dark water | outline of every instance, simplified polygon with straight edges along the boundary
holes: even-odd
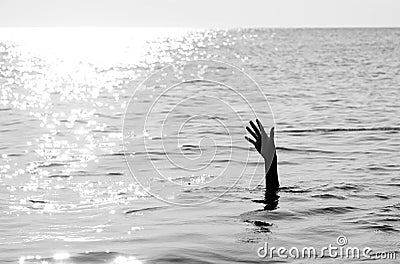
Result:
[[[0,34],[0,233],[0,263],[254,263],[266,260],[257,256],[257,249],[267,241],[269,246],[291,248],[337,246],[337,236],[347,237],[348,246],[399,253],[400,216],[400,140],[400,29],[255,29],[220,31],[216,30],[108,29],[1,29]],[[144,151],[126,143],[123,127],[129,132],[146,114],[145,108],[129,111],[129,101],[139,83],[156,70],[169,63],[188,59],[212,59],[227,62],[241,68],[259,84],[271,107],[257,93],[256,89],[224,68],[209,67],[219,82],[231,82],[235,89],[249,93],[244,97],[253,99],[257,110],[269,128],[275,119],[279,174],[282,187],[277,210],[264,210],[264,204],[255,202],[263,198],[263,186],[249,187],[248,181],[253,175],[262,180],[263,170],[257,155],[243,139],[245,125],[218,98],[223,98],[245,116],[254,117],[231,90],[204,83],[188,83],[156,103],[155,115],[149,117],[149,131],[142,133],[150,148]],[[202,205],[180,206],[162,202],[148,194],[133,178],[125,160],[124,151],[135,154],[132,170],[140,170],[147,180],[161,183],[154,186],[170,202],[194,204],[198,201],[213,200]],[[160,126],[159,114],[176,104],[175,99],[191,99],[168,118],[170,135],[158,137],[154,129]],[[175,190],[166,189],[155,170],[163,171],[170,179],[197,185],[193,190],[179,187]],[[153,102],[158,89],[155,84],[132,100],[135,106]],[[190,121],[177,145],[172,130],[199,113],[213,118]],[[200,182],[213,179],[220,169],[229,165],[229,171],[208,187]],[[207,169],[187,173],[176,164],[186,168],[201,164],[209,160]],[[304,263],[301,259],[275,257],[272,262]],[[246,171],[238,182],[233,175],[245,166],[257,172]],[[327,257],[315,260],[325,263],[341,260]],[[165,145],[164,152],[159,150],[161,142]],[[223,131],[226,126],[231,129],[228,134]],[[204,153],[205,159],[195,160]],[[213,159],[213,151],[220,155]]]

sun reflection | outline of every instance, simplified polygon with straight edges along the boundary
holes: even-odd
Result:
[[[204,30],[167,29],[59,28],[0,29],[0,105],[6,119],[10,118],[4,148],[0,154],[0,179],[8,204],[4,209],[6,217],[19,217],[22,222],[25,218],[29,224],[16,231],[15,241],[63,241],[97,241],[115,238],[109,228],[101,228],[111,219],[117,219],[123,210],[117,205],[126,206],[132,201],[148,201],[150,195],[130,178],[123,158],[122,133],[122,118],[133,88],[153,70],[165,64],[176,60],[201,57],[210,58],[205,49],[217,36],[216,32]],[[133,237],[140,229],[129,224],[122,228],[123,236]],[[113,263],[141,263],[136,258],[123,256],[117,257]],[[67,253],[60,253],[44,261],[54,262],[56,258],[74,258]],[[55,228],[48,227],[48,217],[54,217],[61,223]],[[93,219],[90,225],[82,224],[83,219]],[[233,43],[227,40],[222,46]],[[134,98],[138,102],[144,98]]]
[[[141,264],[144,263],[134,257],[132,256],[127,256],[129,257],[123,256],[117,256],[113,262],[113,264]]]
[[[148,50],[145,45],[149,42],[168,37],[171,39],[181,38],[190,31],[188,29],[144,28],[137,28],[131,29],[132,34],[127,34],[127,28],[42,28],[16,29],[1,29],[3,38],[15,41],[20,44],[21,51],[37,55],[41,58],[54,62],[60,59],[65,63],[58,64],[57,73],[68,73],[76,72],[76,62],[88,62],[97,66],[105,66],[127,64],[139,64],[142,59]],[[185,50],[191,48],[183,46],[181,48]],[[148,60],[152,60],[147,56]]]
[[[59,252],[61,253],[56,253],[53,255],[53,259],[56,260],[63,260],[68,259],[70,258],[70,254],[66,252]]]

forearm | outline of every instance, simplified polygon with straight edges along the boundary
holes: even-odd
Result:
[[[278,171],[277,164],[277,157],[276,150],[274,156],[274,157],[270,165],[266,162],[265,163],[265,171],[266,177],[265,175],[266,189],[268,191],[278,191],[279,187]]]

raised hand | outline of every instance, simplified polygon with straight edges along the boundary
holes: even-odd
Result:
[[[257,150],[266,161],[271,162],[273,159],[275,154],[274,131],[274,127],[271,128],[270,132],[270,136],[268,136],[264,129],[263,125],[261,123],[257,118],[256,120],[258,127],[251,121],[249,122],[251,127],[246,126],[246,130],[253,136],[254,140],[246,136],[245,135],[246,140],[247,140],[254,145]]]
[[[270,131],[270,135],[268,136],[263,127],[260,121],[257,118],[256,120],[258,127],[250,120],[250,127],[246,126],[247,131],[252,135],[254,139],[245,136],[246,140],[253,144],[257,150],[261,155],[264,158],[265,170],[266,198],[268,193],[274,193],[278,191],[280,186],[279,181],[278,175],[277,160],[276,150],[274,140],[274,127],[272,127]]]

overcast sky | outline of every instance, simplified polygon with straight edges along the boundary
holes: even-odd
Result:
[[[148,26],[159,27],[216,27],[221,28],[244,27],[396,27],[400,26],[400,0],[196,0],[76,0],[0,0],[0,26],[131,26],[144,27]]]

